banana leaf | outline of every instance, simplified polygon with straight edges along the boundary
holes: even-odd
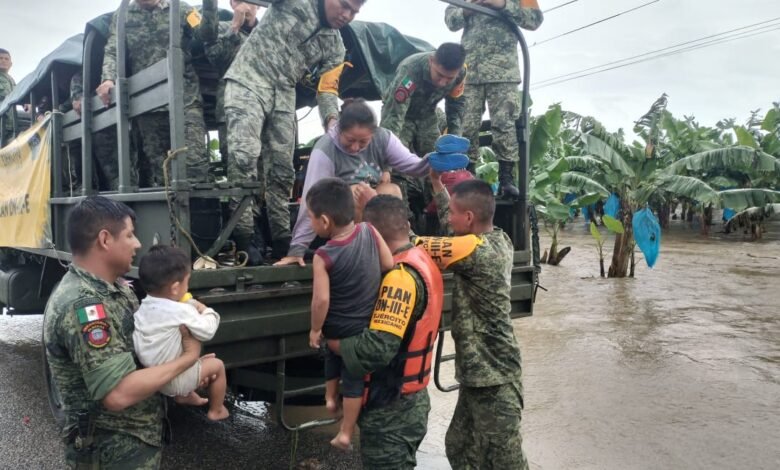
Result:
[[[583,145],[583,149],[585,153],[590,154],[609,164],[613,170],[628,178],[636,176],[633,169],[627,164],[622,155],[606,142],[598,137],[590,134],[580,134]]]
[[[604,198],[609,197],[610,192],[603,186],[600,183],[586,175],[575,172],[566,172],[561,175],[561,185],[576,192],[598,193]]]
[[[764,206],[768,204],[780,203],[780,191],[765,189],[748,188],[746,189],[737,189],[722,191],[718,193],[721,199],[722,206],[730,208],[736,211],[742,211],[748,208]]]
[[[707,172],[718,170],[740,171],[745,173],[758,172],[780,172],[780,160],[759,150],[745,146],[736,146],[697,153],[681,159],[667,167],[665,172],[669,174],[678,174],[684,171]]]

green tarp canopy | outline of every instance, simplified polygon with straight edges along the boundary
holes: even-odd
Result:
[[[379,100],[383,91],[388,87],[400,62],[411,54],[435,50],[430,44],[419,39],[401,34],[398,30],[388,24],[354,21],[340,31],[347,51],[346,60],[353,64],[353,68],[345,68],[340,83],[340,93],[342,97],[361,97],[367,100]],[[32,73],[23,78],[14,90],[0,106],[0,114],[4,113],[13,103],[22,104],[32,90],[38,96],[51,95],[50,71],[55,70],[60,78],[59,87],[62,95],[67,96],[68,80],[81,66],[84,34],[78,34],[68,39],[43,59]],[[107,13],[92,20],[86,26],[86,33],[93,29],[97,31],[102,41],[106,40],[111,13]],[[297,89],[297,107],[316,106],[316,92],[313,87],[306,87],[299,85]],[[193,44],[193,57],[197,60],[203,60],[202,44]],[[230,19],[231,13],[225,10],[220,10],[220,19],[226,21]],[[314,84],[318,80],[315,73]],[[98,64],[103,61],[95,60]]]

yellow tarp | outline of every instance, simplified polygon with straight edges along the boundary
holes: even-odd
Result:
[[[51,230],[49,220],[49,204],[51,184],[50,145],[50,119],[49,116],[0,149],[0,247],[47,248],[51,239]]]

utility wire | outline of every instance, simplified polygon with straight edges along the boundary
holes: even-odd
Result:
[[[655,3],[659,2],[661,0],[653,0],[646,3],[630,9],[610,16],[591,23],[566,32],[538,42],[536,42],[530,47],[534,47],[551,41],[574,33],[591,27],[610,20],[629,13],[640,9]]]
[[[543,11],[544,15],[558,9],[577,2],[580,0],[572,0],[565,3],[555,6]]]
[[[680,49],[659,54],[634,61],[595,71],[557,80],[553,79],[546,80],[542,83],[533,87],[539,89],[578,79],[621,68],[649,61],[682,53],[747,38],[775,31],[780,31],[780,24],[774,25],[766,26],[750,31],[739,33],[732,36],[712,40],[708,42],[693,45]]]
[[[691,44],[697,43],[736,32],[741,31],[770,23],[774,23],[780,20],[780,16],[772,19],[737,28],[719,33],[710,35],[680,43],[660,49],[610,62],[596,66],[542,80],[536,83],[538,85],[546,82],[553,81],[573,75],[578,75],[582,73],[606,67],[639,58],[644,57],[674,49]]]

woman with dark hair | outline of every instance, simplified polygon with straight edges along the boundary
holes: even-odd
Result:
[[[390,168],[399,173],[422,177],[428,174],[429,166],[426,159],[421,158],[410,152],[392,132],[378,127],[375,114],[362,98],[345,101],[338,123],[329,129],[325,135],[317,141],[310,156],[299,210],[288,255],[275,264],[280,265],[295,264],[304,265],[303,257],[307,249],[316,236],[311,226],[305,201],[309,188],[319,180],[330,177],[340,178],[352,186],[356,204],[356,214],[358,219],[366,203],[379,192],[401,192],[396,188],[388,187],[391,183],[384,183],[382,177],[384,169]]]

